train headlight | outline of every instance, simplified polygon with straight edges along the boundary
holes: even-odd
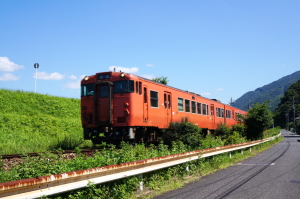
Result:
[[[85,76],[84,79],[85,81],[89,80],[89,76]]]
[[[125,73],[121,73],[120,76],[122,78],[124,78],[125,77]]]

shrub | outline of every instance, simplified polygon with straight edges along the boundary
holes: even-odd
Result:
[[[222,138],[218,136],[214,137],[213,135],[209,135],[207,136],[203,139],[201,140],[201,144],[203,149],[210,148],[219,147],[217,146],[222,146],[224,145],[224,141],[221,139]]]
[[[242,137],[239,133],[240,132],[234,131],[233,131],[232,135],[229,136],[225,141],[225,145],[229,145],[234,144],[246,142],[246,139]]]
[[[231,130],[226,124],[222,123],[221,123],[219,124],[218,125],[216,131],[216,136],[220,136],[224,138],[226,138],[232,134]]]
[[[231,129],[233,132],[236,131],[243,137],[246,136],[245,130],[245,126],[241,124],[235,124],[237,125],[232,125]]]
[[[170,123],[169,129],[165,131],[164,136],[164,141],[168,144],[172,145],[172,141],[179,141],[193,149],[195,148],[199,148],[201,145],[201,137],[202,139],[201,132],[201,130],[202,129],[186,120],[182,122],[174,122]]]

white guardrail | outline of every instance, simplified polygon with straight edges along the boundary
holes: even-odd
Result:
[[[238,144],[229,145],[225,146],[188,152],[184,153],[154,158],[131,162],[123,163],[119,165],[114,165],[99,167],[95,168],[64,173],[53,175],[8,182],[0,183],[0,198],[7,199],[17,198],[21,199],[38,198],[44,196],[56,194],[77,189],[86,187],[89,183],[98,184],[145,173],[152,171],[161,169],[184,163],[198,159],[238,150],[240,150],[272,140],[281,135],[280,133],[279,135],[261,140]]]

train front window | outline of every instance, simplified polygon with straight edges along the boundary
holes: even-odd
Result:
[[[90,96],[94,95],[94,84],[85,84],[81,85],[81,96]]]
[[[109,79],[110,78],[110,74],[100,74],[102,75],[98,75],[98,80]]]
[[[125,80],[123,81],[118,81],[114,82],[114,84],[113,93],[117,94],[118,93],[133,93],[134,91],[134,81],[132,80]]]

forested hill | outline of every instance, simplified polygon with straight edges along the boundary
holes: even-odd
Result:
[[[252,105],[257,102],[262,103],[268,100],[269,100],[269,103],[271,111],[275,110],[278,105],[280,102],[280,98],[283,97],[283,96],[285,92],[293,83],[297,82],[300,78],[300,71],[298,71],[290,75],[285,76],[280,79],[262,87],[258,88],[254,91],[250,91],[246,93],[236,100],[233,106],[241,109],[247,111],[248,109],[249,99],[250,101],[250,105]]]
[[[287,123],[288,123],[289,127],[293,127],[294,117],[296,118],[299,117],[300,109],[300,80],[291,85],[288,89],[284,94],[284,95],[281,99],[280,104],[279,102],[278,106],[274,112],[274,122],[276,126],[285,127],[286,127]],[[296,122],[298,131],[299,133],[300,126],[300,122]]]

